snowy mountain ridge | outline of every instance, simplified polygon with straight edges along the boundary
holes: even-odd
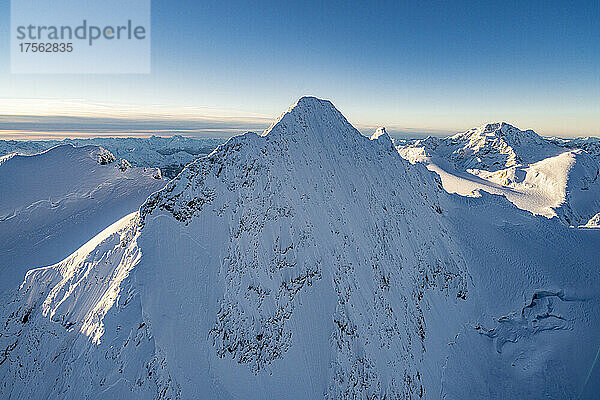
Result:
[[[434,157],[440,157],[451,163],[457,170],[480,169],[492,172],[509,167],[536,162],[548,157],[557,155],[564,150],[555,144],[541,137],[531,130],[523,131],[505,122],[498,122],[483,125],[445,138],[433,137],[417,140],[412,144],[400,149],[401,154],[406,158],[412,161],[423,161],[427,158]]]
[[[598,160],[584,150],[576,148],[578,140],[568,141],[543,138],[531,130],[523,131],[504,122],[484,125],[446,138],[430,137],[410,143],[401,143],[398,147],[399,153],[409,161],[423,163],[440,175],[448,192],[471,195],[474,190],[484,190],[491,193],[504,195],[518,207],[550,218],[556,216],[568,225],[583,225],[600,210],[600,182],[598,178],[600,167]]]
[[[569,149],[582,149],[584,150],[597,160],[600,160],[600,138],[596,137],[589,137],[575,138],[569,139],[552,137],[547,139],[560,146]]]
[[[0,165],[0,247],[0,292],[19,283],[28,269],[60,261],[116,220],[136,210],[148,195],[164,186],[165,181],[160,179],[159,170],[152,168],[123,168],[109,151],[97,146],[75,147],[69,144],[57,146],[33,156],[15,155],[6,157]]]
[[[210,154],[191,163],[163,189],[151,195],[137,213],[126,216],[60,263],[28,272],[25,283],[2,300],[8,307],[0,312],[0,395],[9,398],[45,397],[270,399],[503,398],[575,397],[599,389],[600,383],[585,377],[597,369],[593,361],[600,322],[597,264],[600,237],[595,229],[574,229],[520,210],[501,197],[482,193],[478,199],[448,194],[435,174],[400,157],[386,133],[372,140],[361,135],[329,101],[303,97],[262,135],[247,134],[233,138]]]

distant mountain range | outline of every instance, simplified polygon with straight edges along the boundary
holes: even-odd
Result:
[[[424,163],[441,176],[446,190],[469,196],[475,189],[503,195],[520,208],[549,217],[557,216],[568,225],[586,225],[600,210],[600,141],[595,138],[571,139],[543,138],[531,130],[523,131],[503,122],[489,124],[444,138],[435,137],[398,143],[398,150],[403,157],[412,162]]]
[[[38,153],[60,144],[71,144],[77,146],[97,145],[109,150],[116,158],[125,159],[134,166],[160,168],[163,176],[170,179],[174,177],[189,163],[198,157],[208,154],[225,141],[224,139],[198,139],[176,135],[169,137],[163,137],[153,136],[149,138],[102,138],[80,139],[67,139],[60,141],[51,140],[47,141],[0,141],[0,156],[16,153],[26,155]]]

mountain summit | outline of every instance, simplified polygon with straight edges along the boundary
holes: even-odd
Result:
[[[305,136],[311,139],[324,143],[328,141],[333,142],[344,140],[344,137],[360,134],[335,107],[330,101],[319,99],[315,97],[302,97],[293,105],[275,122],[263,133],[263,136],[269,136],[272,138],[283,135]]]
[[[385,127],[378,127],[375,132],[371,135],[371,139],[377,139],[382,136],[384,135],[388,135]]]

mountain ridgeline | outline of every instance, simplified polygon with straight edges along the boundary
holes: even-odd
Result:
[[[402,158],[384,129],[371,138],[362,136],[329,101],[304,96],[261,135],[250,133],[234,137],[207,156],[193,161],[161,190],[150,195],[138,211],[123,217],[58,264],[29,271],[22,285],[5,293],[0,317],[0,394],[2,398],[219,399],[497,399],[582,398],[600,390],[598,367],[594,361],[600,329],[599,264],[600,230],[570,228],[563,223],[517,208],[505,198],[483,192],[477,197],[461,196],[444,191],[443,179],[418,162],[412,163]],[[513,166],[508,155],[504,167]]]

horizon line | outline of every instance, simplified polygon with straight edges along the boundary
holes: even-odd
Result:
[[[101,137],[149,137],[153,135],[173,136],[226,138],[247,132],[261,132],[268,128],[280,114],[270,116],[251,112],[203,106],[195,106],[133,105],[112,103],[92,102],[81,99],[18,99],[0,98],[0,140],[50,140]],[[385,127],[390,136],[403,137],[450,136],[476,127],[506,119],[472,122],[470,126],[439,128],[428,126],[406,126],[396,123],[358,123],[350,121],[354,127],[365,136],[370,136],[378,127]],[[566,138],[600,137],[600,133],[590,132],[581,132],[575,133],[565,132],[546,134],[533,128],[540,136]],[[531,129],[530,127],[508,122],[522,130]]]

